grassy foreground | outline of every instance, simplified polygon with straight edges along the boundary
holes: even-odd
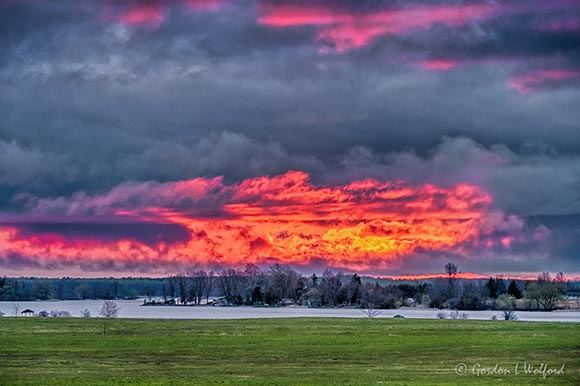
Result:
[[[418,385],[496,384],[539,385],[580,385],[580,325],[571,323],[536,323],[492,321],[360,319],[263,319],[218,321],[200,320],[128,320],[29,318],[0,318],[0,385],[95,385],[99,384],[198,385],[370,385],[379,384]],[[544,362],[551,369],[565,366],[563,375],[522,374],[524,361],[537,367]],[[492,368],[509,370],[510,374],[473,374],[479,370]],[[455,369],[461,362],[467,366],[467,375],[458,375]],[[520,375],[514,374],[518,362]]]

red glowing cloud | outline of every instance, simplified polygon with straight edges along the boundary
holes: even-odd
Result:
[[[486,19],[494,14],[494,7],[486,4],[438,6],[426,6],[420,5],[407,8],[380,11],[369,13],[360,13],[344,10],[338,10],[328,6],[302,6],[267,3],[260,7],[259,23],[273,27],[314,26],[318,28],[317,39],[331,44],[336,51],[343,52],[366,46],[380,36],[400,34],[413,30],[427,30],[437,24],[453,27],[464,25],[471,21]]]
[[[276,261],[300,265],[321,261],[331,266],[361,269],[396,266],[404,256],[423,251],[460,250],[465,243],[476,243],[482,234],[493,230],[491,197],[478,187],[466,185],[445,189],[430,185],[413,186],[400,182],[377,181],[373,179],[358,181],[346,185],[326,187],[312,184],[307,173],[289,172],[284,175],[249,179],[233,185],[226,185],[220,178],[208,179],[201,178],[171,183],[142,183],[124,184],[99,197],[77,194],[70,198],[29,200],[30,213],[16,222],[11,218],[0,219],[5,225],[0,227],[1,257],[30,256],[46,264],[68,263],[87,264],[163,264],[233,265]],[[176,228],[185,234],[178,237],[152,237],[146,242],[131,232],[112,238],[86,232],[72,236],[59,230],[58,223],[65,221],[82,224],[135,223],[155,225],[159,231]],[[41,217],[44,224],[52,218],[53,226],[24,230],[26,223],[38,222]]]

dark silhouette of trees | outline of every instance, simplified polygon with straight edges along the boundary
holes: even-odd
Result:
[[[385,279],[376,280],[356,274],[344,275],[327,269],[320,275],[303,276],[287,265],[276,264],[264,269],[250,263],[242,269],[225,269],[218,274],[194,269],[162,279],[126,278],[77,279],[67,278],[55,279],[21,278],[16,279],[0,277],[0,301],[16,302],[20,301],[57,299],[135,299],[140,296],[146,297],[145,304],[194,305],[260,305],[277,306],[295,303],[313,307],[347,307],[366,308],[370,303],[373,309],[395,308],[404,305],[465,310],[498,309],[498,301],[504,294],[517,301],[523,294],[524,299],[513,303],[516,309],[533,309],[550,311],[556,308],[566,292],[568,286],[563,274],[559,273],[554,278],[545,272],[535,280],[526,282],[513,280],[506,281],[501,277],[468,280],[458,278],[458,269],[456,265],[449,263],[444,266],[445,277],[420,281],[404,282],[390,282]],[[209,302],[212,297],[216,298],[216,302]]]
[[[487,288],[489,292],[489,297],[493,299],[497,298],[501,295],[505,293],[506,293],[506,289],[504,281],[501,277],[495,278],[490,277],[486,285]]]
[[[448,276],[450,280],[451,279],[455,278],[458,272],[458,266],[450,262],[448,262],[444,267],[445,272]]]
[[[207,273],[202,270],[193,270],[188,272],[188,279],[189,283],[188,288],[188,293],[187,300],[195,305],[201,304],[203,298],[205,293],[206,279]]]
[[[54,291],[50,281],[44,280],[38,280],[32,285],[32,290],[36,299],[41,300],[47,300],[52,299],[54,295]]]
[[[269,269],[267,273],[268,279],[267,297],[270,302],[277,303],[284,298],[288,298],[296,300],[296,290],[298,283],[299,276],[289,265],[274,264]]]
[[[245,284],[246,278],[243,271],[238,270],[230,268],[222,271],[219,277],[219,286],[222,292],[228,303],[232,304],[239,305],[243,304],[243,299],[242,295],[245,288]]]
[[[507,290],[507,293],[512,296],[518,299],[521,299],[523,296],[523,294],[520,288],[516,282],[515,280],[511,280]]]
[[[213,292],[215,287],[216,283],[215,275],[213,271],[210,271],[205,278],[206,280],[206,284],[204,288],[204,296],[206,300],[206,304],[210,303],[209,302],[209,298]]]
[[[486,308],[485,300],[486,300],[482,293],[481,289],[474,284],[469,282],[465,287],[457,303],[456,308],[459,310],[482,310]]]
[[[175,299],[176,295],[176,289],[177,285],[176,280],[174,276],[171,276],[167,278],[165,283],[163,287],[163,291],[164,301],[167,302],[171,299],[171,300]]]
[[[28,300],[23,298],[23,294],[21,290],[20,291],[21,287],[16,279],[0,278],[0,301],[7,301]]]
[[[336,306],[338,303],[340,292],[342,285],[342,279],[343,275],[340,273],[336,275],[329,269],[325,269],[321,282],[320,287],[321,287],[323,303],[333,306]]]
[[[176,289],[177,289],[179,299],[181,304],[186,304],[188,299],[189,291],[189,282],[188,278],[185,273],[182,273],[175,276]]]
[[[359,305],[361,298],[361,292],[362,282],[360,277],[356,273],[351,276],[350,282],[349,282],[346,290],[347,292],[347,301],[349,305]]]

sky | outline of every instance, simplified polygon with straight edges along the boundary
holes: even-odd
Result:
[[[580,275],[580,2],[573,0],[378,0],[0,0],[0,274],[11,276],[159,276],[194,267],[208,269],[284,263],[306,273],[330,269],[374,275],[418,275],[440,273],[444,264],[452,260],[461,271],[489,275],[527,276],[546,271]]]

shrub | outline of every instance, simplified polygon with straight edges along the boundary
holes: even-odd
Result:
[[[518,318],[514,310],[504,310],[503,313],[504,320],[518,320]]]
[[[50,312],[50,316],[53,317],[72,317],[72,315],[70,313],[70,312],[64,310],[60,311],[56,311],[54,310]]]

